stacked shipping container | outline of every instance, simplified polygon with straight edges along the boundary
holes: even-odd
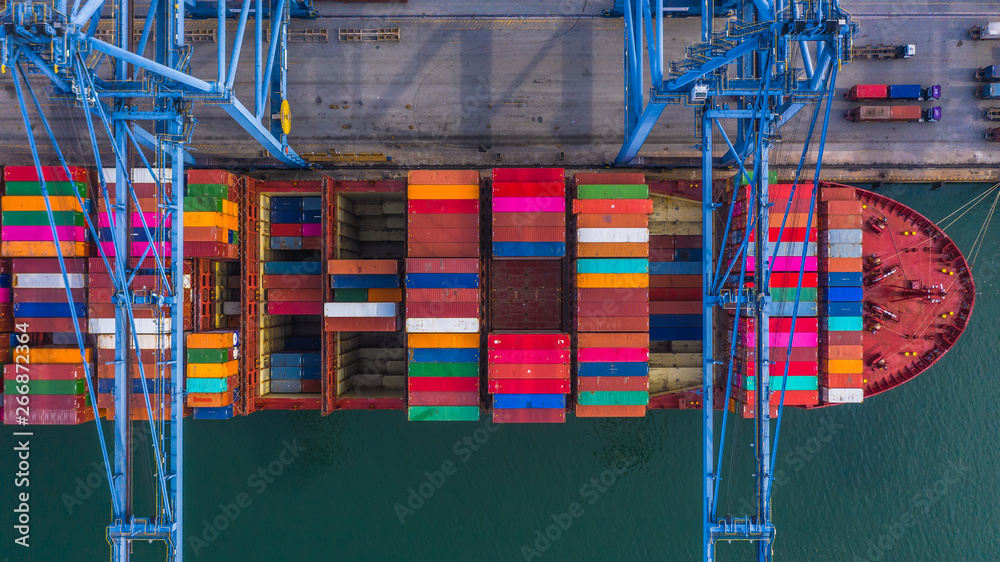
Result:
[[[323,310],[325,331],[359,331],[372,332],[381,331],[390,332],[399,329],[398,303],[402,300],[398,270],[398,262],[394,260],[329,260],[327,269],[335,301],[326,303]]]
[[[820,210],[823,221],[821,265],[825,297],[823,305],[824,317],[821,333],[820,399],[826,403],[859,403],[863,401],[863,276],[862,249],[863,227],[862,202],[856,199],[853,188],[825,187],[822,191],[822,202]]]
[[[311,196],[288,196],[277,198],[272,198],[271,217],[271,250],[320,250],[322,233],[321,222],[321,197]]]
[[[406,330],[409,342],[407,369],[408,417],[411,421],[467,421],[479,418],[480,281],[479,252],[479,173],[474,171],[413,171],[409,173],[406,294]]]
[[[210,331],[206,332],[187,334],[186,343],[186,404],[192,408],[195,419],[228,419],[233,417],[233,403],[238,400],[239,378],[239,333],[232,331]]]
[[[576,327],[578,334],[576,415],[580,417],[644,416],[649,402],[649,237],[648,218],[652,211],[652,203],[643,174],[576,174],[575,181],[577,198],[573,202],[573,211],[577,219],[577,260],[575,266],[577,293]]]
[[[94,408],[88,395],[83,364],[84,359],[93,366],[92,350],[87,348],[85,357],[81,357],[78,347],[53,346],[49,345],[37,346],[32,343],[32,336],[19,330],[11,336],[10,347],[15,347],[14,362],[4,365],[4,423],[11,425],[71,425],[83,423],[94,419]],[[24,346],[19,351],[15,346]]]
[[[570,338],[568,334],[505,334],[491,333],[488,339],[488,367],[489,391],[493,396],[493,422],[498,423],[560,423],[565,421],[566,405],[566,395],[570,393],[570,363],[571,359]]]
[[[536,258],[542,257],[555,258],[564,257],[566,253],[565,234],[565,215],[566,207],[564,169],[494,169],[492,189],[492,248],[494,258],[513,258],[517,257]]]
[[[50,222],[40,180],[34,167],[7,166],[4,170],[5,194],[0,201],[2,209],[2,233],[0,245],[0,253],[5,257],[41,258],[58,256],[52,230],[54,225],[63,257],[88,257],[89,247],[84,213],[89,213],[90,172],[83,168],[69,167],[70,176],[60,167],[43,167],[42,171],[54,221]]]
[[[239,208],[238,177],[228,172],[219,170],[192,170],[188,172],[184,201],[184,232],[185,258],[193,258],[234,259],[238,257],[239,227]]]

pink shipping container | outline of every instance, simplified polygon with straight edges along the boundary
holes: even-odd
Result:
[[[580,348],[578,351],[578,361],[583,362],[649,362],[649,352],[648,348]]]
[[[564,409],[542,409],[531,408],[527,409],[493,409],[493,423],[564,423],[566,414]]]
[[[27,420],[28,424],[37,425],[75,425],[94,420],[94,413],[93,408],[88,408],[57,410],[45,410],[35,407],[31,407],[28,413]],[[24,410],[18,411],[21,407],[17,405],[15,396],[4,395],[4,423],[8,425],[18,424],[18,414],[24,414]]]
[[[565,181],[565,171],[561,168],[496,168],[492,170],[492,178],[494,182],[530,182]]]
[[[409,406],[478,406],[480,403],[480,396],[479,392],[455,392],[433,391],[412,391],[407,393],[407,402]]]
[[[322,224],[318,223],[306,223],[302,225],[302,236],[307,237],[317,237],[322,235]]]
[[[818,346],[818,333],[796,333],[792,339],[792,347],[799,347],[814,348]],[[769,332],[769,347],[777,347],[788,348],[790,333],[774,332]],[[756,338],[754,332],[744,333],[746,346],[754,346],[756,342]]]
[[[0,302],[11,302],[12,298],[12,290],[9,288],[0,288]]]
[[[323,302],[269,302],[267,305],[267,313],[273,315],[323,315]]]
[[[493,212],[513,212],[517,213],[524,212],[566,212],[566,199],[559,197],[498,197],[493,199]]]
[[[53,241],[51,226],[45,226],[3,226],[0,233],[0,237],[4,240],[33,241]],[[82,242],[86,241],[86,230],[84,227],[66,226],[56,226],[56,231],[60,241],[64,242],[75,241]]]
[[[568,363],[570,360],[570,350],[536,349],[493,349],[489,351],[489,362],[499,364],[527,364],[550,363]]]
[[[799,271],[802,257],[779,256],[774,258],[772,271],[781,272]],[[817,272],[817,256],[805,257],[805,266],[804,271],[809,272]],[[747,272],[751,272],[755,271],[755,257],[750,255],[747,259]]]

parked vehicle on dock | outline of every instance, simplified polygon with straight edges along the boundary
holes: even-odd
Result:
[[[991,22],[984,25],[979,25],[973,26],[970,30],[970,34],[972,38],[977,40],[1000,39],[1000,21],[995,22]]]
[[[888,85],[860,84],[852,87],[845,94],[845,98],[852,101],[901,100],[938,100],[941,96],[941,85],[933,85],[925,88],[918,85]]]
[[[881,60],[894,59],[907,59],[915,56],[915,45],[911,44],[905,45],[879,45],[851,46],[850,57],[853,60],[866,59],[877,59]]]
[[[991,100],[994,99],[1000,99],[1000,82],[996,83],[985,84],[979,87],[976,91],[976,96],[981,99]]]
[[[860,122],[938,122],[941,117],[941,107],[935,107],[924,109],[919,106],[898,106],[861,106],[851,109],[845,116],[849,121]]]
[[[990,142],[1000,142],[1000,128],[993,128],[987,130],[985,137],[986,140]]]
[[[1000,107],[995,107],[993,108],[989,108],[986,112],[986,118],[989,120],[1000,121]]]
[[[984,82],[1000,82],[1000,66],[996,65],[992,65],[980,68],[976,71],[975,76],[976,80]]]

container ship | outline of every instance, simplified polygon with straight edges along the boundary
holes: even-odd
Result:
[[[185,414],[197,419],[227,419],[261,410],[404,410],[411,421],[466,421],[487,418],[499,423],[558,423],[575,417],[640,417],[655,409],[701,408],[703,366],[702,190],[699,182],[648,180],[643,173],[567,173],[561,168],[499,168],[485,174],[475,170],[416,170],[393,180],[263,180],[222,170],[189,170],[183,196]],[[783,396],[785,405],[811,409],[861,401],[911,380],[939,360],[963,333],[974,304],[974,285],[966,259],[943,231],[918,213],[874,192],[828,182],[814,187],[770,182],[770,243],[781,242],[773,263],[766,345],[758,345],[756,320],[733,308],[715,309],[716,406],[754,417],[756,353],[768,353],[772,408]],[[173,281],[158,273],[156,262],[169,263],[171,217],[153,209],[173,193],[167,180],[137,169],[131,178],[143,212],[133,212],[124,228],[114,226],[93,169],[42,168],[55,221],[50,224],[36,168],[5,167],[0,248],[0,360],[4,365],[4,424],[77,424],[113,415],[116,348],[114,290],[109,273],[121,248],[127,249],[134,296],[128,350],[131,418],[170,416],[170,314],[163,300]],[[751,207],[748,188],[728,180],[712,186],[720,202],[735,198],[731,233],[716,232],[718,258],[746,274],[754,272],[756,255],[738,252]],[[726,284],[738,296],[752,277],[733,274]],[[30,349],[30,376],[24,376],[17,357]],[[86,340],[81,353],[75,333],[78,328]],[[65,277],[57,257],[57,245],[65,259]]]

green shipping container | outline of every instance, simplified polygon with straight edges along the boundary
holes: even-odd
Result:
[[[649,199],[649,190],[648,186],[644,184],[628,185],[580,185],[577,189],[577,195],[579,199]]]
[[[772,301],[777,302],[795,302],[797,288],[793,287],[785,287],[779,288],[771,287]],[[816,302],[817,298],[817,288],[811,287],[803,287],[799,298],[800,303],[809,302]]]
[[[5,226],[48,226],[50,223],[46,211],[4,211],[2,214],[2,224]],[[56,226],[75,226],[82,227],[86,226],[84,213],[76,211],[53,211]]]
[[[785,382],[785,390],[790,391],[809,391],[818,390],[818,379],[814,376],[788,376]],[[769,385],[772,392],[781,390],[783,377],[769,377]],[[745,390],[755,390],[756,381],[756,377],[748,377],[744,380]]]
[[[412,377],[479,377],[479,363],[410,363],[408,369],[408,375]]]
[[[229,186],[224,184],[188,184],[185,189],[185,197],[200,198],[214,198],[229,199]]]
[[[644,259],[628,258],[629,259],[578,259],[576,267],[577,273],[584,274],[649,274],[649,263],[648,259]]]
[[[71,395],[84,394],[86,387],[86,381],[82,379],[68,380],[55,380],[33,379],[27,383],[29,395]],[[13,380],[5,380],[4,390],[6,394],[12,395],[17,394],[22,394],[18,388],[22,385]]]
[[[649,401],[649,396],[648,392],[638,391],[600,391],[596,392],[580,392],[577,398],[578,405],[615,405],[619,406],[636,405],[648,405]]]
[[[334,289],[334,300],[337,302],[368,302],[368,289],[364,288],[348,288],[346,289]]]
[[[480,409],[478,406],[412,406],[408,408],[408,421],[476,421],[479,419]]]
[[[187,348],[187,363],[213,363],[215,364],[228,362],[230,353],[228,349]],[[189,381],[194,379],[188,379]]]
[[[82,198],[88,198],[88,187],[86,183],[80,182],[46,182],[46,189],[50,196],[73,196],[77,193]],[[7,182],[5,185],[5,195],[12,196],[40,196],[42,195],[40,182]]]
[[[228,378],[187,378],[187,392],[192,393],[219,393],[228,391]]]
[[[826,317],[828,331],[861,331],[863,328],[863,321],[862,317]]]
[[[224,199],[213,197],[184,197],[184,208],[185,212],[214,212],[223,213],[223,203]]]

